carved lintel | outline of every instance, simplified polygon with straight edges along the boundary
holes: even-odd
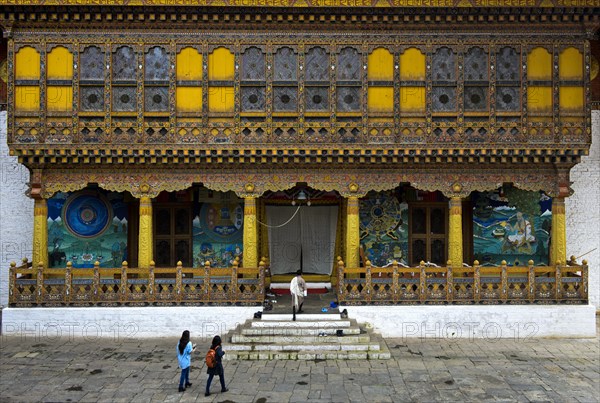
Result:
[[[369,191],[384,191],[394,189],[402,183],[407,183],[419,190],[428,191],[439,191],[449,198],[456,197],[465,198],[475,191],[489,191],[497,189],[505,183],[512,183],[515,187],[525,190],[546,192],[550,197],[567,196],[571,193],[568,170],[540,169],[523,171],[503,169],[481,171],[476,173],[466,170],[419,169],[398,171],[355,170],[349,171],[293,171],[284,169],[264,171],[258,170],[241,173],[235,170],[225,171],[173,170],[168,172],[143,169],[117,170],[103,169],[87,170],[45,170],[40,180],[40,172],[34,171],[32,175],[32,183],[41,183],[38,187],[32,186],[42,197],[47,198],[58,192],[76,191],[85,188],[88,184],[93,183],[106,190],[118,192],[129,192],[135,197],[155,197],[162,191],[172,192],[191,188],[193,183],[202,183],[206,188],[216,191],[233,191],[240,197],[259,197],[267,191],[281,191],[293,188],[299,183],[305,183],[313,189],[323,191],[336,191],[343,197],[364,197]]]

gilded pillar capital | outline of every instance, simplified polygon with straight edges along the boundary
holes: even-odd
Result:
[[[348,215],[353,214],[359,215],[359,198],[356,196],[351,196],[347,198],[347,213]]]
[[[256,204],[257,198],[252,196],[247,196],[245,197],[244,198],[244,215],[256,215]]]
[[[450,213],[451,215],[456,214],[462,214],[462,204],[463,198],[458,196],[454,196],[450,198],[449,203]]]
[[[146,196],[142,196],[140,199],[140,208],[139,210],[140,216],[145,216],[152,215],[152,200],[150,197]]]

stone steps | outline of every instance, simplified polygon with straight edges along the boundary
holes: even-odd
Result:
[[[312,336],[327,335],[325,336],[335,335],[339,327],[304,327],[300,325],[299,326],[286,328],[286,327],[269,328],[267,327],[250,327],[241,329],[241,335],[248,336]],[[361,331],[358,326],[350,326],[342,329],[345,335],[359,335]]]
[[[227,353],[223,358],[227,360],[279,360],[352,359],[391,359],[390,353],[385,342],[382,338],[363,329],[352,319],[340,319],[338,315],[316,315],[320,319],[314,319],[303,315],[301,320],[291,321],[289,315],[264,315],[263,319],[255,319],[247,321],[224,336],[224,348]],[[339,330],[343,331],[341,335],[336,335]]]

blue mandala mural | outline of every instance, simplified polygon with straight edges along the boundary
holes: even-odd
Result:
[[[73,234],[79,237],[91,238],[99,236],[109,227],[112,217],[112,209],[105,197],[99,194],[81,193],[76,193],[66,201],[64,209],[64,221],[68,230]]]

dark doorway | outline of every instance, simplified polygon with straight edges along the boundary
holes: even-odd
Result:
[[[156,267],[173,267],[181,260],[183,267],[191,267],[192,258],[192,220],[191,216],[192,210],[190,203],[157,203],[154,209],[154,258]]]

